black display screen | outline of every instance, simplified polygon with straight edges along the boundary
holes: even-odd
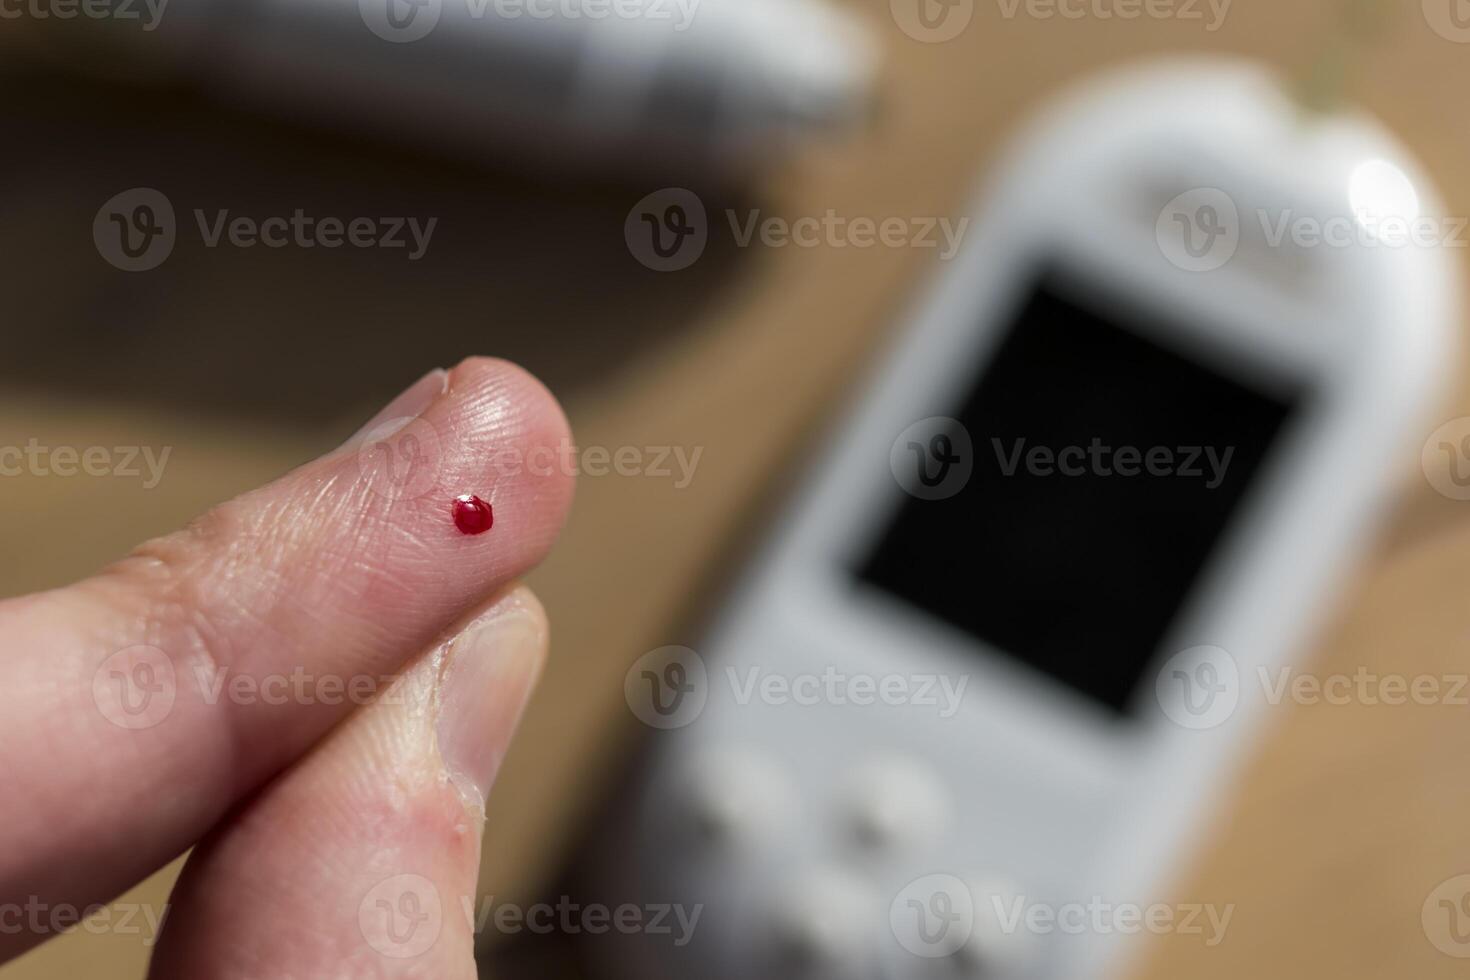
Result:
[[[859,570],[860,577],[1120,712],[1125,712],[1146,669],[1302,395],[1228,376],[1183,353],[1161,346],[1125,324],[1140,322],[1135,314],[1103,316],[1094,309],[1128,309],[1066,288],[1050,275],[1024,300],[988,365],[951,413],[964,429],[919,427],[911,440],[895,443],[894,473],[910,490]]]

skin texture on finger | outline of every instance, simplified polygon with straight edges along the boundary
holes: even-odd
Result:
[[[346,440],[343,449],[358,449],[373,431],[396,419],[417,416],[427,405],[447,391],[450,376],[442,367],[430,371],[386,405]]]
[[[171,901],[170,912],[149,974],[155,980],[253,980],[257,978],[412,977],[473,980],[474,909],[484,799],[545,657],[547,634],[544,613],[528,589],[515,588],[453,639],[416,661],[373,705],[365,707],[212,833],[191,856]]]
[[[561,464],[570,438],[562,411],[536,379],[506,362],[472,358],[422,389],[412,412],[382,421],[337,451],[216,509],[185,530],[142,546],[133,556],[77,586],[0,603],[0,634],[7,680],[0,720],[0,823],[7,840],[0,852],[0,898],[82,906],[109,898],[188,848],[237,801],[294,760],[470,609],[539,562],[559,530],[571,497],[570,467]],[[495,507],[495,528],[473,538],[457,532],[449,513],[453,496],[475,492]],[[0,934],[0,960],[46,937],[23,931]]]

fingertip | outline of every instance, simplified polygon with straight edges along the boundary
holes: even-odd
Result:
[[[472,976],[473,921],[451,913],[475,901],[485,800],[546,653],[546,612],[530,589],[515,582],[477,610],[449,638],[426,649],[387,689],[219,828],[195,851],[185,871],[154,970],[157,978],[227,975],[242,961],[253,967],[250,975],[282,975],[289,966],[311,976],[348,971],[355,975]],[[405,908],[416,913],[425,931],[384,916]],[[287,877],[297,884],[290,890],[272,886]]]
[[[502,595],[453,639],[448,648],[448,661],[439,677],[437,744],[442,764],[470,810],[481,816],[501,763],[541,673],[548,652],[546,612],[531,591],[522,584]]]
[[[14,707],[9,727],[30,732],[50,747],[46,754],[0,750],[0,765],[28,803],[28,822],[8,828],[13,846],[0,865],[0,881],[41,894],[88,902],[119,891],[187,846],[244,797],[297,760],[354,708],[359,687],[374,691],[469,613],[534,567],[549,552],[571,504],[576,459],[566,416],[545,385],[517,364],[476,356],[418,380],[349,444],[218,507],[180,532],[147,543],[97,577],[12,607],[6,626],[23,640],[10,672],[35,694]],[[499,759],[473,750],[507,744],[519,710],[520,681],[533,682],[544,654],[545,613],[530,592],[513,590],[525,624],[472,652],[510,652],[464,677],[464,730],[443,735],[464,740],[452,766],[479,792],[489,788]],[[462,494],[474,494],[493,507],[494,523],[481,534],[456,527],[452,503]],[[100,836],[125,836],[136,844],[75,869],[64,858],[77,844]],[[441,810],[458,823],[466,823],[457,793]],[[143,804],[163,797],[175,801],[161,813]]]
[[[553,443],[569,442],[571,438],[570,424],[557,398],[539,378],[517,363],[502,358],[474,355],[463,359],[449,371],[448,392],[477,392],[488,402],[500,402],[511,407],[525,418],[529,426]]]
[[[446,392],[460,416],[450,423],[458,429],[466,448],[486,471],[491,483],[535,500],[539,519],[545,519],[559,529],[571,504],[575,482],[575,449],[569,420],[555,395],[538,377],[514,362],[495,357],[470,356],[450,369]]]

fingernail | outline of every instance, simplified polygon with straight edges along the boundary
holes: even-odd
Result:
[[[415,382],[397,396],[345,441],[343,448],[353,446],[360,442],[373,430],[393,420],[402,420],[401,425],[422,414],[433,402],[447,391],[449,374],[445,369],[435,368]],[[377,434],[379,438],[384,438],[393,433],[389,430]]]
[[[472,808],[482,808],[539,674],[546,643],[544,620],[530,591],[519,586],[450,643],[440,686],[437,733],[440,755],[449,776]]]

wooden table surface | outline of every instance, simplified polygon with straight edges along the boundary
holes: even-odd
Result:
[[[622,218],[648,188],[625,182],[574,185],[414,156],[370,140],[324,134],[217,107],[188,93],[61,81],[10,89],[0,120],[12,150],[0,160],[0,269],[5,269],[7,357],[0,364],[0,440],[7,444],[172,446],[166,478],[151,490],[125,478],[0,479],[0,591],[9,594],[60,583],[329,447],[417,372],[473,352],[511,355],[545,376],[565,402],[582,446],[676,446],[703,450],[694,483],[611,476],[584,478],[564,542],[532,580],[554,618],[553,659],[491,804],[482,887],[505,900],[536,895],[636,731],[621,694],[624,670],[647,649],[695,639],[680,626],[746,539],[768,491],[794,478],[793,451],[816,432],[934,260],[922,249],[738,249],[723,239],[687,272],[660,276],[634,263],[622,242]],[[1233,792],[1180,898],[1236,905],[1227,941],[1212,949],[1181,935],[1153,941],[1144,977],[1463,977],[1465,964],[1436,950],[1421,925],[1421,907],[1438,883],[1470,871],[1470,709],[1358,705],[1283,706]],[[1218,31],[1185,20],[1007,17],[1008,2],[975,0],[971,25],[948,43],[921,44],[897,30],[885,0],[861,0],[888,48],[882,112],[870,133],[810,153],[761,181],[743,203],[776,215],[956,216],[1005,135],[1052,92],[1098,68],[1157,53],[1245,53],[1295,72],[1313,59],[1333,26],[1334,3],[1236,0]],[[1470,669],[1470,506],[1435,494],[1409,453],[1392,519],[1317,647],[1314,673],[1456,674]],[[433,252],[412,269],[382,256],[180,250],[160,270],[130,277],[101,263],[89,239],[93,213],[111,194],[140,184],[164,189],[177,204],[274,213],[308,202],[334,213],[442,215]],[[1415,2],[1404,4],[1364,60],[1351,91],[1414,146],[1444,191],[1450,215],[1470,214],[1470,48],[1435,34]],[[72,934],[0,969],[0,980],[57,976],[140,977],[147,958],[145,937]],[[161,906],[176,866],[124,898]],[[1464,389],[1439,416],[1470,414]]]

